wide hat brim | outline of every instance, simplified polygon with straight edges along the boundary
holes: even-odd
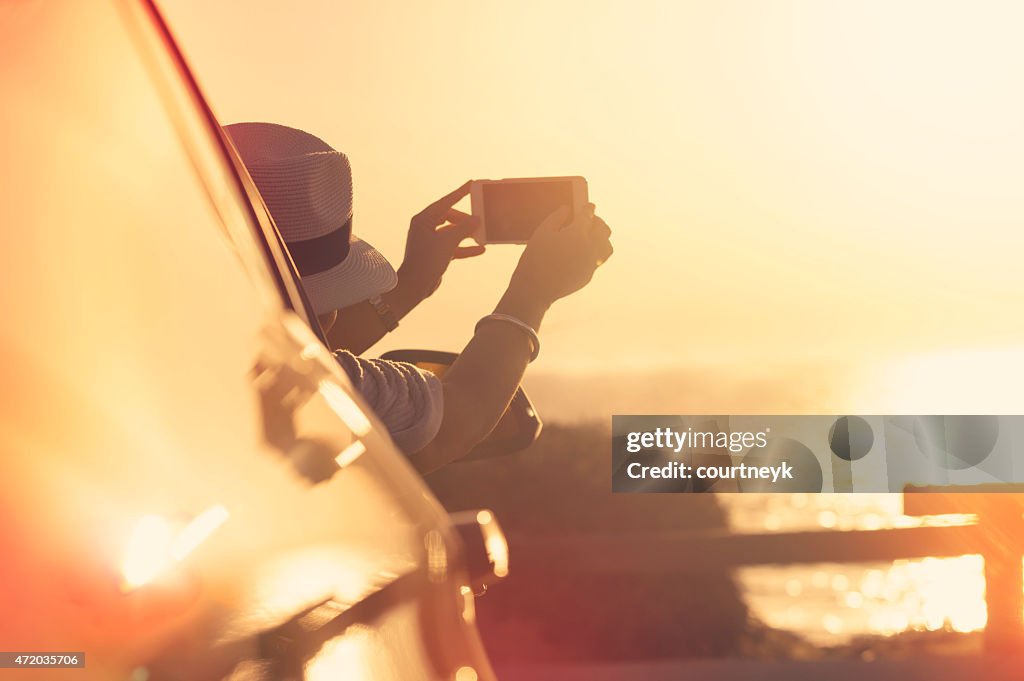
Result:
[[[385,257],[368,243],[352,234],[349,253],[341,263],[324,271],[302,277],[301,282],[317,316],[373,298],[393,289],[397,283],[397,274]]]

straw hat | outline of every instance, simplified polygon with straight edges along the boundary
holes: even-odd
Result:
[[[398,283],[395,271],[385,258],[369,244],[352,235],[353,193],[351,167],[347,157],[313,135],[297,129],[270,123],[237,123],[224,127],[255,183],[289,250],[315,312],[322,314],[375,297],[393,288]]]

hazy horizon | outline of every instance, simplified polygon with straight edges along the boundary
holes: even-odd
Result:
[[[614,414],[1024,414],[1024,370],[1024,352],[987,352],[983,351],[909,355],[876,362],[815,360],[753,363],[740,368],[730,363],[638,369],[609,367],[602,370],[571,371],[545,370],[528,372],[523,384],[543,419],[555,422],[608,421]]]

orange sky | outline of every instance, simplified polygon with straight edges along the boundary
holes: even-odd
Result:
[[[1018,38],[1024,10],[1020,3],[870,2],[582,2],[320,2],[223,4],[186,0],[162,0],[165,11],[221,121],[270,120],[308,129],[351,155],[356,183],[356,230],[399,264],[408,216],[467,178],[583,173],[590,181],[591,198],[613,229],[616,254],[587,290],[555,307],[545,324],[540,367],[547,369],[745,363],[812,357],[852,359],[1024,343],[1023,286],[1020,263],[1024,245],[1024,94],[1024,47]],[[499,296],[520,248],[497,245],[475,262],[455,262],[442,289],[379,347],[426,346],[457,349]]]

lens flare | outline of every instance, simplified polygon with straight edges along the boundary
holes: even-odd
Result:
[[[137,522],[126,544],[121,564],[121,574],[124,591],[130,591],[146,585],[185,559],[229,518],[229,511],[223,505],[216,505],[198,515],[185,525],[177,528],[165,519],[157,515],[146,515]]]

